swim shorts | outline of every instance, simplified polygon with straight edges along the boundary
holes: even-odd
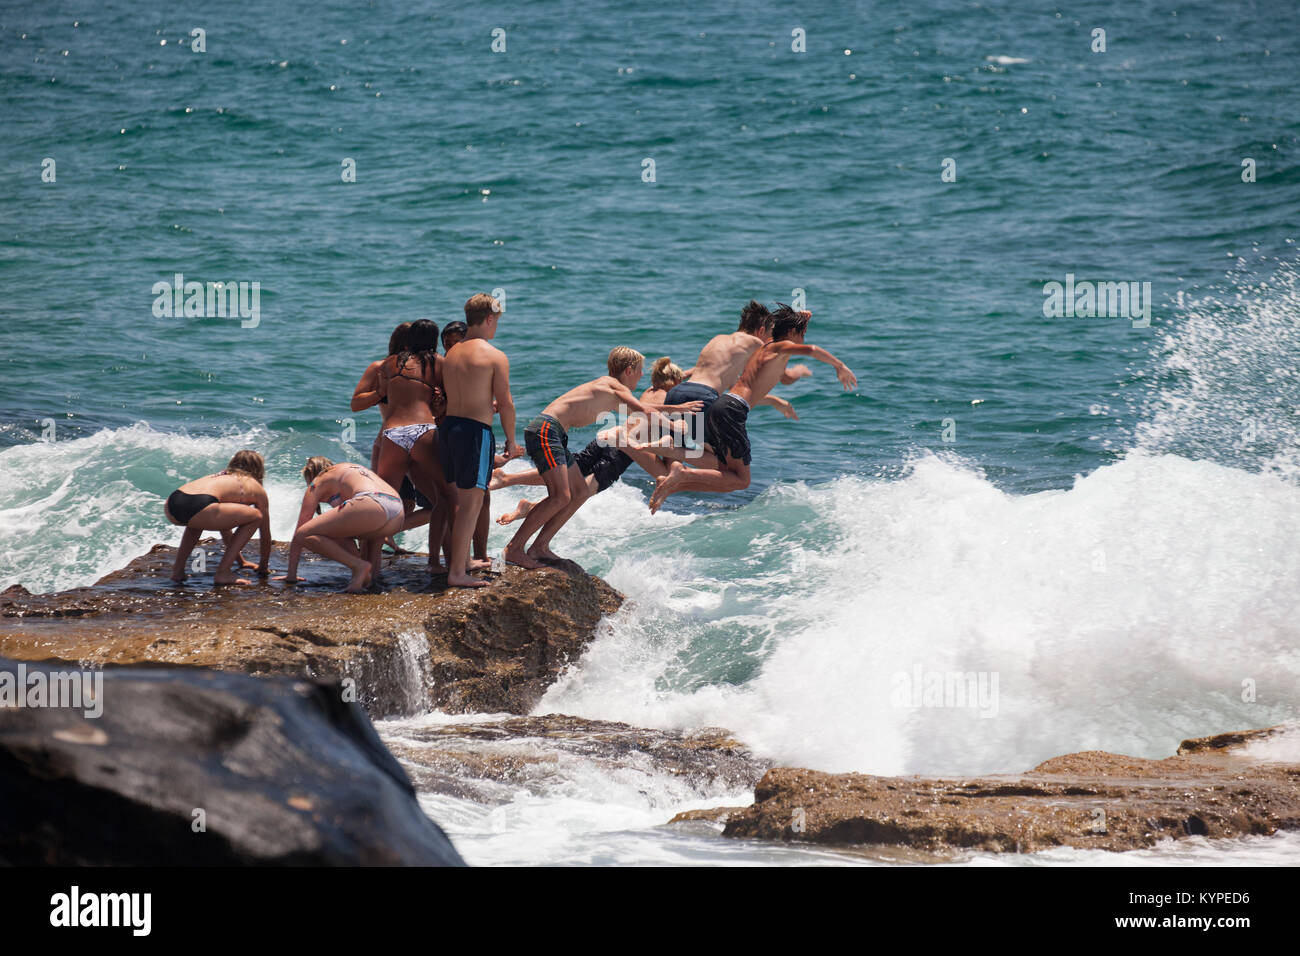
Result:
[[[573,463],[574,459],[568,448],[568,437],[566,431],[557,418],[543,413],[532,420],[524,431],[525,449],[537,467],[539,474],[544,475],[553,468],[567,467]]]
[[[747,467],[751,462],[751,450],[746,424],[750,408],[748,403],[729,391],[711,405],[705,419],[705,440],[721,463],[725,463],[727,458],[740,459]]]
[[[447,416],[439,428],[439,455],[445,479],[462,489],[479,488],[486,490],[490,481],[495,451],[495,436],[490,426],[473,419],[451,416]]]
[[[574,460],[584,477],[595,476],[597,480],[597,493],[604,491],[623,474],[634,461],[620,449],[611,445],[602,445],[599,440],[594,440],[574,456]]]
[[[705,440],[700,424],[705,421],[709,410],[719,397],[719,393],[710,386],[688,381],[675,386],[665,395],[664,405],[678,405],[701,400],[705,405],[699,414],[686,414],[689,439],[696,446]]]

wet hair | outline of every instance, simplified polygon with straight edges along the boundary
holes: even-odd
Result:
[[[408,321],[401,323],[395,327],[390,336],[387,354],[391,356],[400,353],[405,347],[409,337],[409,331],[412,323]]]
[[[313,484],[317,477],[334,466],[334,463],[326,457],[322,456],[313,456],[308,459],[301,473],[303,478],[309,485]]]
[[[772,315],[766,307],[755,300],[752,300],[742,308],[738,331],[756,335],[760,334],[765,329],[770,329],[772,325]]]
[[[263,457],[255,451],[246,449],[235,452],[225,469],[228,472],[237,472],[248,476],[260,483],[263,481],[265,473],[265,465]]]
[[[442,330],[441,337],[444,353],[450,346],[449,339],[459,335],[462,340],[468,333],[468,326],[464,321],[457,320],[448,323]]]
[[[484,293],[479,293],[470,297],[465,304],[464,309],[467,325],[472,327],[480,324],[491,316],[499,314],[503,311],[499,301],[492,296]]]
[[[806,312],[798,311],[785,304],[777,303],[778,309],[771,315],[773,322],[773,341],[780,341],[786,340],[795,334],[805,333],[810,317]]]
[[[656,360],[651,369],[651,384],[654,389],[663,390],[669,389],[685,380],[685,374],[681,368],[672,362],[671,357],[665,356]]]
[[[644,365],[645,356],[635,350],[624,346],[619,346],[610,351],[607,362],[608,374],[613,377],[617,377],[632,368]]]
[[[420,362],[422,374],[427,374],[429,364],[435,361],[439,342],[439,329],[437,324],[429,319],[418,319],[411,323],[407,333],[406,341],[401,351],[397,353],[395,371],[403,369],[410,358],[417,358]]]

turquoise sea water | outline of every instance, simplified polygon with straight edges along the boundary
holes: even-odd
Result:
[[[1289,2],[985,5],[942,1],[918,7],[856,3],[447,5],[66,3],[0,10],[0,583],[41,590],[89,582],[174,531],[161,521],[161,499],[181,481],[213,470],[245,443],[267,453],[277,536],[290,534],[306,455],[349,456],[347,419],[355,419],[355,454],[367,454],[378,416],[347,411],[354,382],[403,319],[455,320],[470,293],[504,288],[508,302],[497,343],[509,354],[521,423],[570,386],[599,374],[614,344],[690,364],[709,335],[731,330],[746,299],[787,301],[801,288],[815,317],[809,334],[857,371],[860,390],[842,394],[829,367],[786,390],[802,420],[753,414],[754,486],[733,496],[679,496],[657,520],[645,513],[648,478],[634,469],[555,542],[635,599],[544,707],[654,726],[726,725],[771,758],[830,769],[933,772],[1004,770],[1089,745],[1159,757],[1184,737],[1295,718],[1300,693],[1298,310],[1300,8]],[[890,707],[889,675],[923,666],[1001,673],[1000,719]],[[155,317],[153,285],[178,273],[197,281],[260,282],[260,320]],[[1044,317],[1044,284],[1067,279],[1151,283],[1152,319]],[[1240,700],[1243,679],[1261,687],[1256,701]],[[191,50],[193,28],[205,29],[206,53]],[[806,30],[806,53],[791,51],[794,29]],[[1092,53],[1094,28],[1106,30],[1106,52]]]

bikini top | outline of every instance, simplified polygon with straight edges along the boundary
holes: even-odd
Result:
[[[411,376],[399,370],[393,373],[392,378],[402,378],[407,380],[416,382],[422,385],[430,391],[431,397],[436,390],[431,386],[421,377],[417,377]],[[387,404],[387,396],[379,400],[382,404]]]

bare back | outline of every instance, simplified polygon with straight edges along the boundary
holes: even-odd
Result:
[[[179,489],[183,494],[212,495],[220,502],[252,505],[256,506],[265,499],[265,488],[250,476],[228,471],[218,473],[194,480],[182,485]]]
[[[566,430],[595,423],[602,414],[614,410],[626,400],[627,390],[613,377],[606,375],[572,389],[550,403],[542,412],[556,418]]]
[[[382,417],[385,428],[434,421],[432,403],[435,389],[440,385],[439,371],[443,358],[431,355],[431,359],[423,369],[418,358],[409,355],[404,364],[398,367],[398,356],[390,356],[381,363],[379,372],[380,388],[387,401],[387,413]]]
[[[771,342],[763,346],[753,354],[739,379],[731,389],[732,393],[743,399],[751,405],[763,399],[780,381],[793,354],[790,347],[794,343],[784,342]]]
[[[508,376],[508,366],[505,354],[486,339],[471,336],[462,341],[443,359],[443,385],[447,394],[447,415],[475,420],[490,427],[494,416],[494,397],[496,393],[498,376]]]
[[[315,497],[317,504],[337,507],[360,492],[374,491],[396,496],[397,492],[377,475],[369,469],[354,463],[340,463],[320,474],[308,488]]]
[[[689,380],[712,388],[721,393],[731,388],[741,376],[750,358],[763,344],[761,338],[745,332],[739,331],[716,336],[707,343],[701,353]]]

